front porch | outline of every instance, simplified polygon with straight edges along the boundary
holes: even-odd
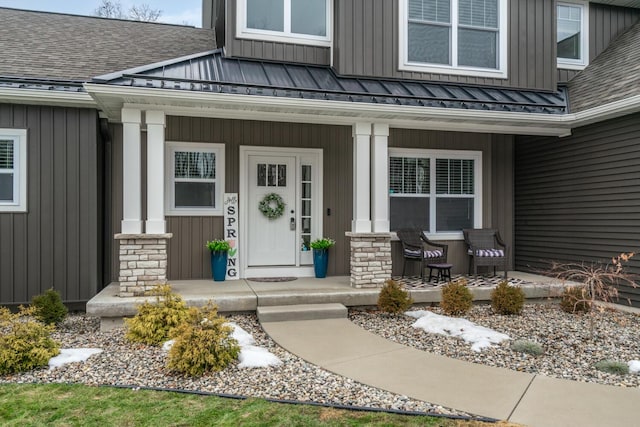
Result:
[[[380,288],[355,288],[350,286],[350,276],[333,276],[322,279],[303,277],[288,281],[266,282],[244,279],[232,281],[216,282],[209,280],[199,280],[171,281],[172,288],[191,306],[203,306],[211,299],[217,304],[221,313],[246,312],[255,311],[260,306],[337,303],[350,307],[376,305]],[[120,289],[119,283],[113,282],[87,303],[86,309],[87,313],[101,318],[101,329],[106,330],[122,325],[122,318],[135,315],[137,306],[150,297],[138,297],[122,298],[118,296]],[[518,271],[509,271],[508,276],[509,283],[522,287],[527,299],[537,299],[557,297],[566,285],[557,279]],[[445,283],[421,283],[419,277],[408,277],[404,279],[394,276],[410,293],[416,304],[431,304],[439,302],[441,297],[440,287]],[[502,280],[501,276],[494,277],[454,275],[453,279],[466,276],[475,301],[489,301],[492,289]]]

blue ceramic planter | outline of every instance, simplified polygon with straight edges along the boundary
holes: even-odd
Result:
[[[225,251],[212,251],[211,254],[211,268],[214,281],[224,281],[226,277],[227,265],[227,261],[228,253]]]
[[[328,262],[328,249],[313,249],[313,256],[315,275],[316,278],[324,278],[326,277]]]

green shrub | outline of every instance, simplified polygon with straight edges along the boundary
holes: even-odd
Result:
[[[461,279],[450,282],[442,287],[442,300],[440,305],[446,315],[457,316],[467,313],[471,308],[473,304],[473,296],[471,292],[467,287],[467,283],[465,279]]]
[[[628,364],[611,360],[603,360],[596,363],[595,368],[603,372],[612,374],[625,375],[629,373],[629,368]]]
[[[586,288],[584,287],[567,287],[563,292],[560,303],[560,306],[562,310],[568,313],[576,313],[581,312],[585,313],[591,311],[591,299]]]
[[[51,324],[47,325],[33,320],[29,320],[27,316],[34,316],[35,308],[20,308],[20,312],[13,314],[5,307],[0,307],[0,375],[26,371],[47,365],[50,359],[60,353],[59,346],[50,336],[55,327]]]
[[[387,280],[387,281],[381,290],[379,296],[377,303],[379,309],[384,312],[389,313],[401,313],[409,309],[413,303],[413,300],[406,291],[401,288],[398,283],[393,280]]]
[[[190,321],[183,323],[171,332],[175,341],[169,352],[167,365],[170,370],[193,376],[199,376],[208,371],[219,371],[225,368],[228,364],[237,359],[240,351],[237,340],[231,337],[234,328],[225,324],[226,320],[217,314],[217,307],[210,304],[202,309],[190,309]]]
[[[31,306],[35,307],[34,316],[39,320],[47,324],[53,324],[57,325],[63,321],[67,315],[68,310],[62,302],[60,294],[52,288],[49,289],[43,294],[33,297]]]
[[[521,313],[524,303],[525,296],[523,291],[518,287],[510,286],[508,282],[504,280],[491,292],[491,304],[494,311],[499,314],[508,315],[512,315]]]
[[[514,351],[529,354],[534,356],[538,356],[543,354],[544,352],[543,348],[537,343],[531,341],[521,340],[516,340],[511,345],[511,349]]]
[[[172,330],[184,323],[189,319],[189,311],[185,303],[180,296],[172,292],[170,285],[161,285],[149,292],[157,297],[155,303],[146,302],[139,306],[137,314],[132,319],[125,319],[125,323],[127,327],[126,337],[129,341],[136,342],[141,342],[146,344],[157,345],[169,339]]]

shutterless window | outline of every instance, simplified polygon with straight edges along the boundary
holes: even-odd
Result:
[[[427,149],[425,156],[391,155],[389,162],[390,224],[392,232],[404,228],[418,228],[431,233],[459,233],[462,229],[475,227],[479,217],[480,196],[476,191],[480,187],[476,181],[479,175],[477,169],[481,154],[471,155],[448,155],[441,152],[430,155]]]
[[[582,64],[585,62],[584,49],[584,38],[586,34],[584,31],[584,14],[585,6],[580,4],[562,3],[557,4],[557,56],[560,63],[577,64]]]
[[[190,214],[194,215],[215,213],[221,211],[221,197],[223,192],[220,166],[224,161],[221,149],[206,147],[214,144],[186,144],[170,146],[169,152],[170,172],[169,195],[168,199],[169,205],[168,210],[170,214]]]
[[[26,156],[26,130],[10,129],[0,129],[0,212],[26,212],[27,187],[26,184],[27,175],[26,170],[27,165]]]
[[[454,67],[460,66],[478,68],[499,69],[499,5],[498,0],[408,0],[408,62],[448,65]]]
[[[329,0],[239,0],[239,13],[244,13],[244,27],[246,32],[256,34],[271,35],[296,38],[323,40],[329,40]]]

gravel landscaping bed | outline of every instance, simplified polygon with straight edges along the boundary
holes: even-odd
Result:
[[[412,326],[416,319],[403,315],[386,315],[376,311],[350,310],[349,317],[356,324],[387,339],[415,348],[466,361],[565,379],[626,387],[640,387],[640,374],[614,375],[595,370],[594,365],[605,358],[626,363],[632,360],[640,360],[640,316],[616,311],[607,311],[597,315],[594,340],[589,339],[589,316],[567,314],[560,309],[558,303],[526,304],[521,316],[504,316],[493,314],[489,305],[475,305],[469,313],[463,317],[477,324],[508,335],[511,339],[493,347],[477,352],[471,350],[471,346],[460,339],[441,335],[429,334]],[[516,340],[526,340],[536,342],[542,346],[545,353],[539,357],[512,351],[509,346]],[[423,309],[443,314],[439,307],[428,307]]]
[[[102,353],[91,356],[86,362],[69,364],[52,370],[42,369],[14,375],[0,376],[0,383],[81,383],[91,385],[120,385],[191,390],[255,397],[290,400],[424,412],[439,414],[468,416],[467,414],[377,389],[331,373],[310,364],[280,348],[262,330],[255,315],[236,315],[226,317],[253,335],[258,346],[264,347],[281,359],[283,364],[276,367],[246,369],[237,367],[237,363],[220,372],[207,374],[199,379],[169,373],[165,367],[167,354],[157,347],[130,343],[124,339],[124,329],[120,328],[107,332],[99,332],[99,319],[84,315],[71,315],[60,326],[54,337],[65,348],[93,347],[104,349]]]

